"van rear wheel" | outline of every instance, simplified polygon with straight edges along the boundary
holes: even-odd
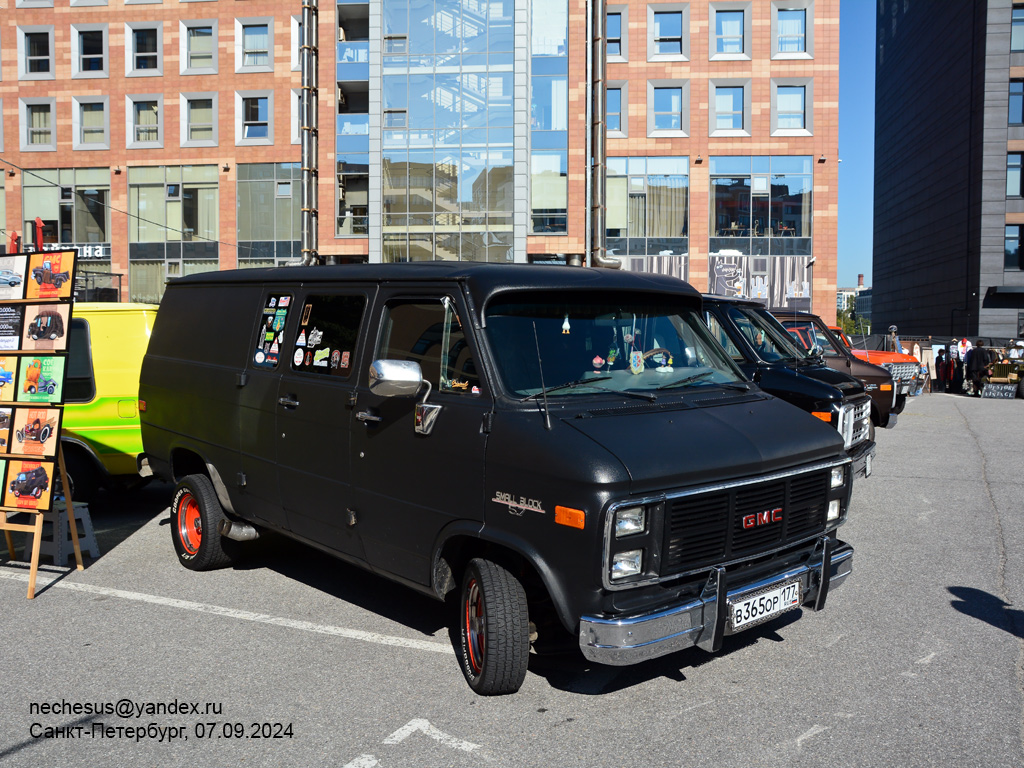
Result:
[[[191,570],[199,571],[216,569],[230,565],[232,559],[224,547],[225,542],[220,535],[219,527],[224,515],[211,481],[206,475],[192,474],[182,479],[176,488],[171,507],[171,533],[174,547],[181,564]]]
[[[529,655],[529,624],[526,593],[520,581],[509,571],[494,562],[484,559],[474,559],[469,562],[463,577],[459,603],[458,654],[463,672],[471,688],[480,695],[502,695],[517,692],[525,679]]]

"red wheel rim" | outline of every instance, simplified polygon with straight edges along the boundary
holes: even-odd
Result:
[[[484,615],[483,596],[475,579],[469,583],[464,607],[466,640],[468,655],[468,661],[474,674],[479,674],[482,670],[485,648],[485,642],[483,628]]]
[[[178,502],[177,516],[178,522],[178,535],[183,548],[189,555],[194,555],[198,552],[202,539],[202,524],[199,506],[191,493],[185,493]]]

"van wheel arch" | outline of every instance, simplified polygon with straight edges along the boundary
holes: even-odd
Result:
[[[549,628],[549,634],[569,634],[574,637],[578,628],[574,617],[570,616],[565,596],[552,594],[549,584],[554,584],[554,578],[545,579],[534,562],[522,553],[501,544],[466,535],[456,535],[447,539],[436,553],[434,561],[434,594],[441,600],[450,601],[458,597],[459,587],[470,561],[477,558],[491,561],[513,574],[521,583],[526,592],[529,609],[529,618],[532,625]],[[563,645],[564,637],[559,637],[559,645]]]

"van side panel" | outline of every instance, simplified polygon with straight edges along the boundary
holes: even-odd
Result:
[[[249,341],[255,326],[261,291],[258,284],[217,285],[171,284],[166,291],[142,368],[139,398],[148,404],[142,415],[142,432],[145,449],[157,473],[181,475],[170,466],[175,450],[189,451],[198,455],[208,464],[215,465],[234,509],[244,515],[238,507],[238,474],[241,470],[240,447],[239,375],[244,371]]]

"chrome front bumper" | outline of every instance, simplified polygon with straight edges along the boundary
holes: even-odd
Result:
[[[592,616],[581,616],[579,640],[581,650],[586,659],[607,665],[624,666],[671,653],[695,645],[712,652],[719,649],[727,627],[725,607],[728,601],[742,599],[751,594],[795,580],[800,582],[803,605],[821,611],[829,591],[843,583],[852,570],[853,548],[847,544],[822,537],[811,562],[759,581],[742,585],[726,592],[724,584],[724,569],[713,570],[700,597],[678,606],[643,615],[618,619],[608,619]]]

